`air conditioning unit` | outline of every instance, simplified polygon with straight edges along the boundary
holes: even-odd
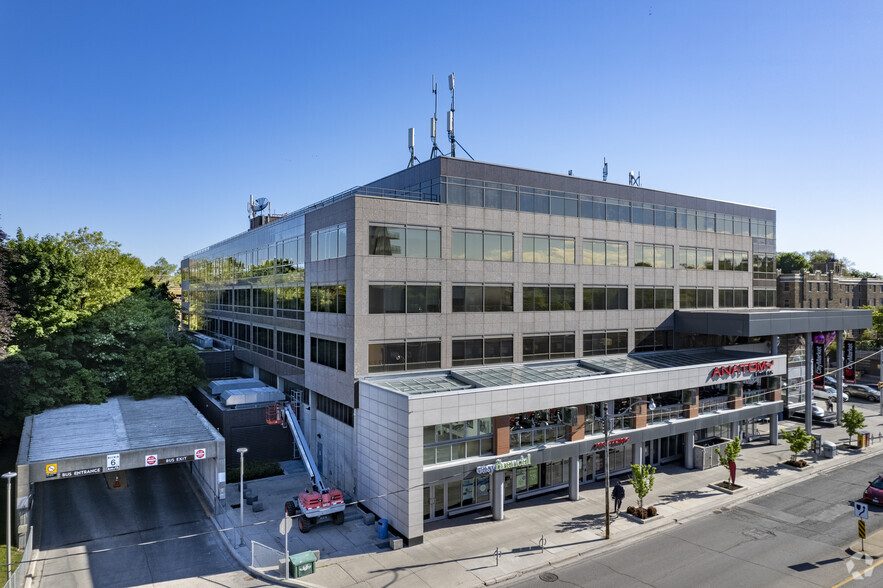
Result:
[[[211,337],[201,334],[194,334],[193,337],[195,343],[200,347],[210,349],[213,347],[213,340]]]

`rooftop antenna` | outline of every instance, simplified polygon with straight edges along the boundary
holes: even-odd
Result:
[[[629,185],[641,187],[640,175],[639,171],[636,175],[634,171],[629,171]]]
[[[408,128],[408,143],[410,154],[410,160],[407,168],[413,167],[415,162],[420,163],[419,159],[415,155],[415,128]]]
[[[451,145],[450,157],[456,157],[455,152],[455,145],[456,143],[454,131],[455,94],[454,90],[455,88],[455,79],[453,71],[448,77],[449,89],[452,97],[451,108],[447,115],[447,131]]]
[[[607,181],[608,173],[608,165],[606,161],[606,158],[604,158],[603,171],[603,181]]]
[[[434,97],[435,105],[434,114],[431,120],[431,131],[432,149],[430,159],[442,155],[441,151],[438,147],[436,139],[437,131],[437,104],[438,100],[437,93],[437,85],[434,75],[432,77],[432,90]]]
[[[455,86],[454,77],[454,72],[448,76],[449,87],[452,96],[451,109],[447,115],[447,129],[451,145],[451,157],[456,157],[455,150],[455,145],[458,145],[473,161],[474,159],[462,145],[455,139],[454,128],[454,115],[455,109],[454,90]]]

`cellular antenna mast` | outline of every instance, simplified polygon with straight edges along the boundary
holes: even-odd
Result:
[[[455,139],[454,126],[454,114],[455,110],[454,89],[455,85],[454,80],[454,72],[448,76],[449,87],[452,96],[451,109],[448,113],[447,120],[447,129],[451,145],[450,157],[456,157],[455,146],[459,146],[473,161],[474,159],[464,147]]]
[[[419,164],[420,163],[419,159],[415,155],[415,128],[408,128],[408,143],[410,154],[410,160],[408,165],[408,169],[414,166],[415,162]]]
[[[608,165],[606,161],[606,158],[604,158],[603,171],[603,181],[607,181],[608,173]]]
[[[456,157],[455,152],[455,145],[456,143],[454,130],[455,94],[454,90],[455,86],[455,81],[454,72],[448,76],[449,88],[452,97],[451,108],[447,116],[447,131],[451,145],[450,157]]]
[[[431,131],[432,149],[430,159],[442,155],[441,151],[438,147],[436,138],[437,136],[437,104],[438,100],[437,95],[437,85],[434,75],[432,77],[432,91],[434,95],[435,107],[433,116],[431,120]]]

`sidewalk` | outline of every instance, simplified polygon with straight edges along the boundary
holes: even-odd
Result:
[[[642,524],[623,516],[611,515],[611,540],[604,540],[605,506],[603,481],[582,486],[578,502],[568,500],[566,490],[506,505],[504,521],[493,521],[489,509],[425,525],[423,544],[393,551],[386,540],[378,540],[375,525],[364,525],[362,512],[354,506],[347,507],[345,524],[324,523],[303,534],[295,527],[288,535],[289,553],[319,550],[315,573],[295,581],[280,581],[270,553],[255,567],[268,580],[282,584],[339,588],[357,585],[419,587],[492,585],[585,555],[623,547],[662,529],[801,481],[807,476],[825,472],[882,452],[883,443],[876,438],[883,432],[883,421],[876,404],[858,401],[848,403],[865,413],[866,427],[874,439],[869,448],[853,452],[840,450],[833,460],[802,456],[813,464],[807,471],[798,471],[778,465],[791,457],[789,447],[781,438],[777,447],[758,440],[743,446],[735,482],[745,488],[732,495],[709,486],[729,478],[725,467],[691,471],[671,463],[657,468],[654,487],[644,504],[656,506],[660,515]],[[228,485],[228,509],[214,518],[235,557],[245,566],[252,565],[252,541],[284,552],[284,537],[279,531],[284,503],[310,482],[301,465],[286,464],[286,475],[245,484],[265,506],[265,511],[255,512],[247,504],[243,510],[245,547],[237,547],[240,510],[229,505],[238,502],[238,484]],[[842,427],[813,427],[813,433],[822,433],[824,441],[847,443],[847,435]],[[779,431],[796,428],[802,424],[788,420],[779,423]],[[637,503],[634,493],[628,485],[624,507]]]

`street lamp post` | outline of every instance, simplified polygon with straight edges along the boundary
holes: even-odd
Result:
[[[239,544],[240,547],[245,545],[243,536],[244,518],[244,454],[249,450],[245,447],[241,447],[236,450],[240,456],[240,522],[239,535],[240,539]]]
[[[599,419],[603,421],[604,437],[605,492],[605,539],[610,539],[610,484],[609,461],[609,437],[610,431],[613,427],[612,417],[608,415],[608,401],[605,401],[602,405],[603,416]],[[636,406],[643,404],[647,404],[650,411],[655,410],[656,406],[652,399],[649,401],[637,401],[629,405],[623,414],[627,414]]]
[[[6,560],[7,564],[6,577],[6,581],[8,584],[11,577],[11,568],[12,564],[11,559],[11,533],[13,515],[12,511],[11,488],[12,479],[17,476],[17,472],[8,472],[1,475],[7,482],[7,517],[6,540]]]

